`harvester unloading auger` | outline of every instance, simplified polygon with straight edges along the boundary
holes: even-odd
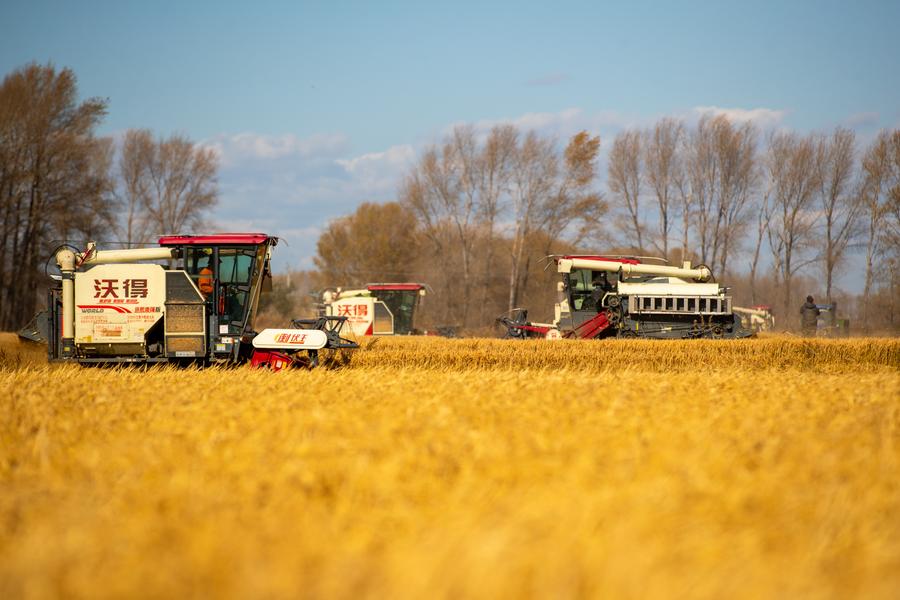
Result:
[[[148,363],[237,364],[246,362],[275,370],[293,366],[317,366],[321,349],[341,350],[359,347],[356,343],[340,336],[346,317],[331,316],[308,320],[293,320],[291,328],[254,331],[253,326],[262,289],[271,284],[270,257],[278,238],[263,234],[244,233],[192,236],[167,236],[159,239],[159,247],[117,250],[99,250],[91,243],[86,250],[61,246],[54,255],[61,274],[48,291],[48,310],[19,335],[48,343],[48,355],[51,362],[102,363]],[[149,261],[167,262],[166,266]]]
[[[535,323],[527,321],[527,311],[518,308],[512,315],[497,318],[507,329],[507,336],[514,338],[577,338],[588,339],[614,337],[682,339],[691,338],[743,338],[751,335],[733,313],[732,300],[724,287],[712,281],[711,269],[702,265],[693,268],[688,261],[679,267],[662,264],[646,264],[635,258],[577,255],[553,256],[560,277],[554,323]]]

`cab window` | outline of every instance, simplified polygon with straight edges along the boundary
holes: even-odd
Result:
[[[183,253],[183,267],[195,284],[203,293],[207,293],[211,290],[213,271],[212,259],[213,255],[213,248],[209,247],[185,247]]]
[[[221,317],[224,322],[243,322],[249,300],[251,285],[257,254],[257,248],[220,248],[218,253],[219,259],[219,283],[223,296],[222,313]]]
[[[583,269],[574,270],[568,274],[568,287],[571,305],[574,310],[590,310],[592,302],[591,293],[593,291],[592,280],[592,271]]]
[[[249,283],[252,275],[255,252],[252,250],[243,250],[222,248],[219,252],[219,277],[220,283],[229,284],[245,284]]]

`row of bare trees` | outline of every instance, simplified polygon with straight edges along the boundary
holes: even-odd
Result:
[[[440,142],[424,150],[401,186],[399,203],[365,204],[354,214],[331,223],[320,239],[316,261],[324,284],[358,283],[363,280],[419,278],[433,284],[438,301],[431,311],[440,322],[483,327],[496,314],[518,306],[547,309],[552,298],[553,280],[539,260],[548,254],[573,251],[618,252],[663,256],[672,261],[691,260],[709,265],[720,279],[740,282],[734,293],[744,302],[773,304],[789,326],[800,284],[804,294],[823,290],[826,302],[835,299],[835,280],[854,251],[865,255],[865,284],[858,314],[867,326],[874,285],[900,273],[900,132],[884,132],[861,150],[853,132],[839,127],[829,134],[776,131],[763,135],[753,123],[706,116],[692,125],[666,117],[647,130],[625,130],[614,138],[608,158],[606,195],[595,189],[600,140],[582,131],[563,147],[553,138],[503,125],[483,133],[469,126],[457,127]],[[900,304],[892,294],[890,311],[900,325]]]
[[[703,117],[694,126],[666,117],[647,130],[623,130],[613,142],[608,165],[609,198],[620,243],[638,253],[655,253],[673,260],[692,259],[710,265],[721,278],[749,268],[750,297],[754,302],[766,300],[776,303],[786,315],[792,315],[795,292],[793,282],[799,272],[815,270],[821,277],[827,301],[833,300],[835,277],[846,264],[850,252],[859,249],[866,253],[863,305],[868,306],[874,280],[900,259],[899,239],[892,233],[900,221],[894,214],[900,186],[900,132],[883,132],[861,152],[853,132],[839,127],[829,134],[813,133],[806,135],[785,131],[772,131],[763,139],[753,122],[735,123],[722,116]],[[758,297],[757,282],[770,277],[781,294],[779,299]],[[869,316],[863,311],[864,326]]]
[[[537,261],[549,253],[572,249],[596,229],[607,207],[594,188],[600,140],[583,132],[572,137],[563,149],[555,139],[532,132],[524,134],[511,125],[498,126],[485,133],[465,125],[456,127],[442,142],[425,149],[400,187],[400,202],[380,205],[364,204],[352,215],[332,222],[319,240],[316,264],[327,284],[348,283],[380,279],[417,278],[429,282],[438,298],[430,302],[432,314],[439,322],[467,327],[488,325],[497,314],[539,298],[546,305],[548,284]]]
[[[447,287],[455,288],[452,302],[457,308],[455,317],[464,327],[470,323],[470,306],[488,304],[492,280],[506,275],[506,309],[518,306],[536,257],[533,245],[538,237],[543,243],[536,256],[546,256],[561,240],[576,246],[599,220],[606,207],[601,197],[592,189],[600,140],[584,132],[574,135],[561,153],[556,139],[529,132],[524,135],[511,125],[496,126],[486,134],[479,134],[472,126],[457,126],[442,143],[426,149],[402,185],[400,192],[401,203],[413,212],[427,241],[426,247],[435,262],[459,265],[462,274],[454,286],[449,278]],[[498,239],[506,241],[503,249],[498,247]]]
[[[107,110],[107,101],[96,97],[79,101],[75,74],[69,69],[57,69],[51,65],[30,64],[13,71],[0,82],[0,330],[18,329],[31,317],[40,301],[39,293],[43,286],[43,266],[55,247],[67,242],[79,246],[89,239],[131,245],[149,242],[153,234],[183,232],[199,222],[217,199],[215,154],[197,146],[182,136],[156,139],[147,130],[127,131],[120,143],[95,133]]]
[[[218,165],[217,157],[212,149],[197,146],[185,136],[176,134],[166,139],[155,139],[150,130],[128,130],[123,136],[114,173],[115,185],[113,195],[120,216],[113,223],[117,238],[130,247],[149,243],[155,234],[184,232],[201,227],[209,211],[217,203],[218,193],[216,181]]]

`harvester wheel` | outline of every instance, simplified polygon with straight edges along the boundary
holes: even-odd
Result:
[[[621,302],[621,298],[617,295],[610,295],[607,299],[607,306],[610,308],[617,308]]]
[[[715,339],[721,339],[724,335],[725,331],[723,326],[716,324],[711,329],[711,336]]]

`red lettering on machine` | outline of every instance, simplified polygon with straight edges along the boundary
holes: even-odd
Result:
[[[343,316],[352,317],[350,316],[364,317],[368,315],[368,306],[364,304],[357,304],[349,305],[343,304],[345,305],[338,305],[338,316]]]
[[[123,280],[120,287],[118,279],[94,279],[94,298],[121,298],[118,292],[122,292],[122,298],[147,298],[148,294],[148,279],[129,279]]]
[[[300,344],[304,344],[306,340],[307,334],[294,334],[282,333],[275,336],[275,342],[277,343]]]

